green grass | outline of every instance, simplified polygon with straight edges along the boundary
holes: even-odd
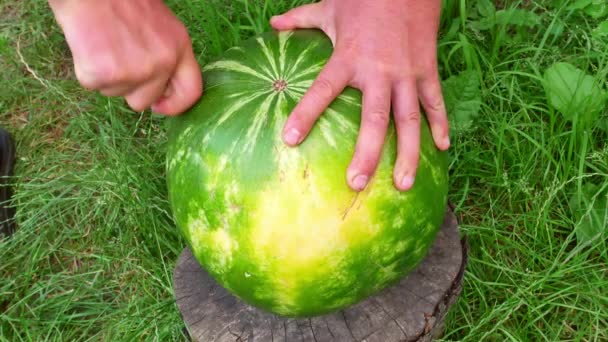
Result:
[[[608,191],[608,133],[602,126],[608,119],[608,109],[604,107],[596,122],[569,121],[548,103],[543,84],[543,71],[556,62],[569,62],[595,78],[605,90],[608,71],[608,37],[599,38],[592,33],[602,20],[580,10],[567,9],[572,2],[559,0],[510,2],[496,1],[498,9],[508,6],[536,14],[538,22],[529,25],[502,23],[486,28],[476,1],[445,0],[439,54],[443,80],[469,69],[481,79],[481,108],[472,125],[452,134],[450,200],[455,204],[463,233],[469,237],[471,252],[462,296],[449,315],[445,339],[473,341],[608,340],[608,246],[605,234],[584,240],[580,232]],[[182,323],[174,301],[171,280],[174,263],[184,245],[171,219],[164,180],[164,153],[166,137],[162,118],[130,111],[121,99],[107,99],[81,89],[74,80],[69,52],[45,2],[4,0],[0,5],[0,123],[15,134],[18,150],[15,205],[18,209],[19,230],[12,239],[0,241],[0,340],[184,340]],[[244,38],[268,29],[267,19],[300,1],[249,1],[190,0],[169,2],[190,31],[198,58],[203,63]],[[592,224],[608,225],[606,217]],[[599,191],[589,193],[590,185]]]

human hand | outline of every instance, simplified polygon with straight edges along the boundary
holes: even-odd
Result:
[[[389,121],[391,103],[398,139],[398,153],[393,175],[395,186],[402,191],[412,188],[418,164],[421,116],[419,100],[424,107],[436,146],[441,150],[447,150],[450,144],[448,122],[438,74],[436,47],[441,4],[441,0],[324,0],[317,3],[301,6],[271,20],[271,25],[278,30],[290,30],[298,28],[319,28],[330,38],[334,46],[334,51],[329,61],[295,108],[286,122],[283,133],[285,143],[292,146],[299,144],[309,132],[317,119],[332,101],[349,85],[361,90],[363,94],[361,126],[353,158],[347,170],[347,179],[351,188],[358,191],[364,189],[378,165]]]
[[[198,100],[202,92],[202,80],[199,66],[194,56],[188,34],[184,26],[164,4],[161,0],[48,0],[57,20],[63,31],[68,45],[72,53],[76,77],[82,86],[89,89],[96,90],[107,96],[123,96],[133,110],[140,111],[151,107],[153,111],[168,115],[176,115],[186,110]]]

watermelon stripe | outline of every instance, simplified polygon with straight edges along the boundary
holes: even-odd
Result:
[[[291,76],[290,77],[291,83],[295,86],[305,87],[308,88],[312,84],[312,80],[309,76],[315,76],[321,71],[323,67],[326,63],[323,61],[316,64],[311,65],[307,68]]]
[[[279,67],[281,71],[281,72],[278,77],[281,78],[286,78],[287,76],[285,68],[285,64],[287,56],[287,44],[294,32],[290,31],[286,31],[288,32],[284,32],[278,36],[279,44]]]
[[[247,131],[245,138],[244,145],[244,151],[247,153],[251,153],[254,146],[262,128],[268,118],[268,114],[270,111],[270,105],[273,100],[276,100],[275,95],[266,98],[260,106],[258,110],[253,115],[253,122]]]
[[[272,82],[272,74],[269,74],[267,70],[264,69],[265,73],[261,73],[237,61],[229,60],[222,61],[218,61],[207,65],[203,67],[203,71],[206,72],[216,70],[220,70],[232,72],[238,72],[256,77],[257,78],[265,81]]]
[[[295,61],[289,70],[284,74],[288,75],[285,77],[291,80],[295,77],[293,74],[299,71],[300,66],[305,60],[309,59],[314,58],[314,52],[320,48],[320,42],[316,41],[315,42],[311,42],[301,51],[297,55]]]
[[[265,40],[261,38],[263,37],[259,37],[255,39],[259,44],[259,46],[265,57],[269,67],[270,67],[272,78],[276,80],[280,77],[280,72],[277,66],[275,57],[271,50],[267,47]]]

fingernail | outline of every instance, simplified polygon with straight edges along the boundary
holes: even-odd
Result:
[[[353,187],[357,190],[359,191],[364,189],[366,186],[368,182],[368,177],[365,175],[357,175],[353,180]]]
[[[402,178],[401,183],[400,185],[403,190],[408,190],[413,186],[414,182],[414,177],[406,175]]]
[[[290,145],[295,145],[299,142],[301,135],[297,130],[292,128],[285,134],[284,138],[286,143]]]

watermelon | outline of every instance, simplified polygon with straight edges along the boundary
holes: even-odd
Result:
[[[394,187],[392,173],[396,156],[396,133],[392,123],[387,136],[379,168],[364,191],[356,192],[348,188],[345,173],[353,154],[361,118],[361,93],[348,87],[324,112],[305,141],[299,147],[288,147],[282,142],[281,133],[288,116],[332,54],[332,44],[324,34],[314,29],[262,34],[228,50],[218,59],[202,68],[205,85],[203,97],[187,113],[169,120],[169,140],[166,164],[169,199],[176,223],[197,260],[216,281],[243,301],[281,316],[306,317],[320,315],[348,307],[399,281],[422,260],[440,228],[446,209],[448,180],[446,155],[435,147],[426,120],[422,124],[420,163],[415,184],[409,192],[400,192]]]

